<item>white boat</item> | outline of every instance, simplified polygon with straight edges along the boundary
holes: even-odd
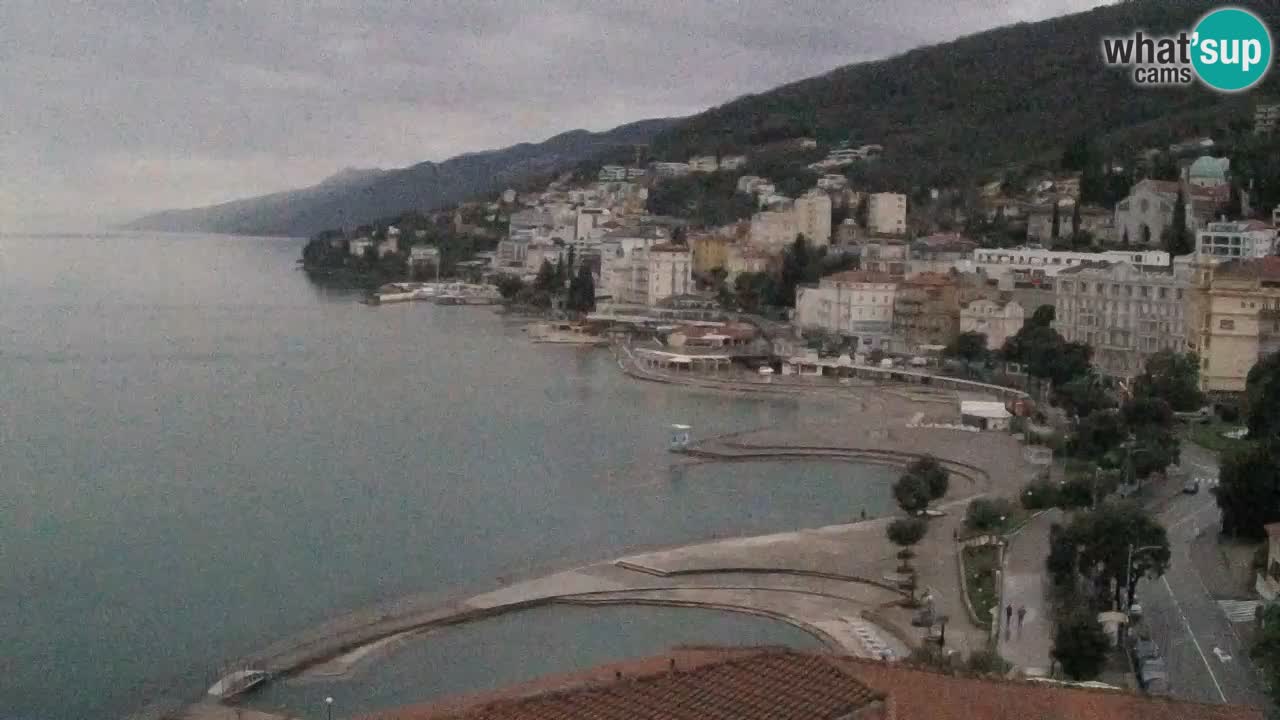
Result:
[[[567,322],[544,322],[528,326],[527,331],[532,341],[538,343],[596,346],[607,345],[608,339],[594,333],[586,326]]]
[[[228,699],[244,693],[267,680],[269,676],[267,672],[262,670],[245,669],[231,672],[220,679],[206,691],[208,695],[222,699]]]

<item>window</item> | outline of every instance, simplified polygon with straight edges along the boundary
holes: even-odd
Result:
[[[1164,287],[1160,287],[1158,290],[1158,297],[1162,300],[1166,300],[1168,296],[1168,288]]]
[[[1221,319],[1219,324],[1220,329],[1227,330],[1234,330],[1234,321],[1230,319]]]

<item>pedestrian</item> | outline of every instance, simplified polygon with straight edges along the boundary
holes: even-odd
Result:
[[[861,520],[866,520],[867,516],[866,510],[865,507],[861,509]]]
[[[1006,612],[1006,629],[1011,625],[1013,613],[1013,608],[1011,604],[1007,604],[1005,612]]]
[[[1020,605],[1017,611],[1018,627],[1019,636],[1020,635],[1026,614],[1026,610],[1025,606]]]

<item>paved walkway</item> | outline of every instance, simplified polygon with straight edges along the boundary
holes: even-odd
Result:
[[[1053,625],[1047,590],[1049,582],[1044,568],[1049,546],[1049,529],[1053,523],[1062,521],[1061,511],[1053,510],[1034,518],[1011,542],[1006,549],[1003,594],[1005,606],[1012,606],[1014,612],[1011,623],[1006,623],[1005,609],[1000,609],[999,616],[1001,624],[999,650],[1002,657],[1028,675],[1048,675],[1052,664]],[[1019,623],[1018,608],[1026,608],[1025,618]]]

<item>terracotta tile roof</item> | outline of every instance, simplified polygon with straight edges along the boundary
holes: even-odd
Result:
[[[869,686],[887,694],[887,720],[1028,720],[1046,718],[1065,720],[1250,720],[1264,720],[1262,711],[1252,707],[1192,703],[1155,698],[1127,691],[1083,688],[1028,681],[1014,681],[954,676],[892,663],[845,658],[843,662],[852,674]]]
[[[1201,704],[1154,698],[1124,690],[1093,689],[1038,682],[966,677],[896,663],[790,651],[779,648],[703,649],[676,650],[664,656],[608,666],[525,684],[510,690],[392,711],[376,716],[379,720],[785,720],[1032,720],[1264,720],[1262,710],[1242,706]],[[677,658],[678,672],[668,670],[669,658]]]
[[[1230,260],[1219,265],[1214,271],[1214,277],[1245,279],[1257,279],[1269,282],[1280,282],[1280,256],[1268,256],[1263,258]]]
[[[512,700],[500,700],[443,715],[431,712],[430,707],[381,715],[382,720],[546,720],[833,720],[846,717],[877,702],[882,698],[848,673],[833,656],[758,649],[752,654],[672,672],[660,664],[660,670],[641,676],[627,676],[606,684],[550,692]]]

